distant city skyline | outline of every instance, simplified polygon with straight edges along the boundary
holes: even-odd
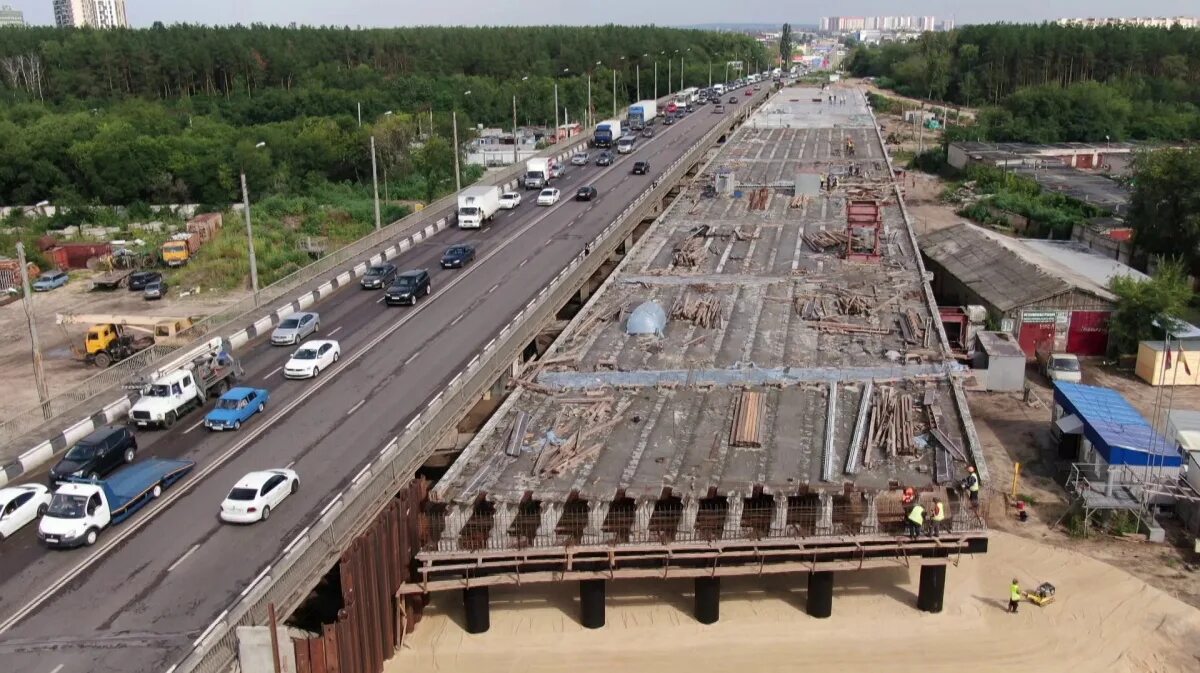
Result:
[[[638,0],[609,0],[602,5],[608,10],[603,16],[566,1],[537,4],[537,13],[530,13],[528,0],[460,0],[454,3],[380,3],[376,0],[342,0],[334,4],[323,0],[211,0],[199,4],[190,0],[126,0],[130,27],[148,27],[155,23],[247,24],[252,23],[354,26],[475,25],[580,25],[613,23],[631,25],[656,24],[666,26],[724,23],[794,23],[816,26],[821,16],[935,15],[958,24],[1001,21],[1016,22],[1056,21],[1063,18],[1150,17],[1197,16],[1200,12],[1198,0],[1146,0],[1133,7],[1121,0],[1013,0],[1003,3],[963,3],[950,0],[898,3],[885,0],[857,0],[831,7],[827,2],[805,0],[787,5],[785,10],[776,2],[765,0],[741,0],[734,9],[727,3],[686,0],[659,0],[653,4]],[[4,0],[23,13],[26,24],[54,25],[53,0]]]

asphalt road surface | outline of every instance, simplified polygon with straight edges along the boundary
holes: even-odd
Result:
[[[0,666],[5,673],[130,673],[162,671],[183,657],[201,632],[319,512],[333,493],[339,492],[492,337],[642,190],[721,118],[706,106],[672,126],[656,125],[657,135],[608,167],[570,167],[557,184],[564,197],[555,207],[535,206],[536,191],[524,192],[525,202],[515,210],[502,212],[483,230],[448,229],[392,260],[402,269],[429,268],[434,292],[414,308],[383,305],[383,292],[347,287],[313,308],[321,314],[319,337],[339,340],[342,360],[315,380],[285,381],[280,370],[293,348],[271,347],[264,339],[242,352],[246,385],[271,389],[267,412],[256,416],[235,433],[210,433],[199,424],[204,412],[194,410],[169,431],[139,432],[140,457],[190,458],[198,463],[191,476],[133,518],[104,532],[95,547],[68,551],[46,551],[36,542],[34,524],[0,544]],[[248,526],[224,525],[217,520],[218,505],[238,478],[249,471],[290,466],[300,474],[301,488],[263,522]],[[477,260],[464,270],[441,271],[437,264],[445,247],[461,241],[477,246]],[[584,184],[597,186],[598,198],[588,203],[571,200],[576,188]],[[648,177],[629,174],[635,160],[649,160],[653,169]]]

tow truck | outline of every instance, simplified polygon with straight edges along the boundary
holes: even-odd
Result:
[[[151,374],[141,382],[126,384],[126,388],[140,390],[141,395],[130,408],[129,423],[139,427],[171,427],[178,418],[195,408],[202,407],[210,396],[219,396],[228,390],[245,374],[240,363],[232,354],[232,349],[227,339],[215,337],[207,342],[185,353]]]

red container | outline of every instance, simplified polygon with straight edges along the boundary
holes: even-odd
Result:
[[[198,236],[201,243],[206,243],[214,239],[217,235],[222,226],[223,216],[219,213],[204,213],[189,220],[186,226],[187,231]]]
[[[111,245],[107,243],[62,243],[57,248],[53,248],[46,253],[54,260],[56,266],[61,269],[86,269],[88,260],[105,256],[111,254]]]

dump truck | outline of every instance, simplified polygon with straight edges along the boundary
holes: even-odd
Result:
[[[173,234],[172,239],[163,243],[160,250],[162,262],[169,267],[178,267],[186,265],[191,258],[200,248],[202,241],[200,235],[192,233]]]
[[[657,115],[657,101],[653,100],[642,100],[629,107],[628,117],[631,123],[639,123],[644,124],[654,119]]]
[[[65,548],[94,545],[102,531],[110,526],[123,522],[152,500],[158,498],[164,490],[182,478],[195,467],[195,462],[186,460],[151,459],[127,466],[104,480],[72,477],[58,487],[38,525],[37,537],[46,547]]]
[[[477,229],[482,227],[484,223],[491,220],[500,208],[501,187],[495,186],[476,185],[465,189],[458,195],[458,226],[463,229],[472,228]]]
[[[143,381],[125,386],[141,391],[141,395],[130,408],[129,423],[139,427],[171,427],[179,418],[193,409],[202,407],[210,396],[220,396],[237,382],[244,374],[240,362],[234,357],[228,340],[216,337],[182,355],[150,375]]]
[[[600,122],[597,126],[594,132],[593,143],[596,147],[611,147],[621,135],[621,124],[619,120],[615,119],[611,119]]]
[[[125,359],[153,345],[178,343],[184,339],[181,335],[189,329],[199,317],[136,316],[113,314],[56,314],[56,322],[61,326],[83,324],[90,325],[85,335],[82,351],[72,344],[75,356],[86,364],[103,368]]]

